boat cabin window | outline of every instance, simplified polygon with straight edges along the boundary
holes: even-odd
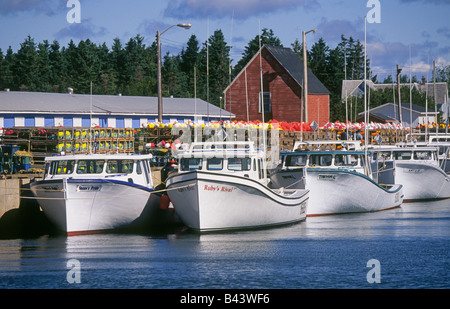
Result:
[[[228,158],[228,170],[235,171],[249,171],[251,168],[251,159],[249,158]]]
[[[223,168],[223,159],[221,158],[208,158],[207,161],[207,169],[210,170],[222,170]]]
[[[432,152],[430,151],[415,151],[414,154],[414,159],[417,160],[430,160],[432,157]]]
[[[352,154],[336,154],[335,157],[335,165],[338,166],[357,166],[358,164],[358,155]]]
[[[395,160],[411,160],[412,156],[412,152],[410,151],[396,151],[395,150],[394,155]]]
[[[53,161],[51,164],[50,174],[55,175],[69,174],[73,173],[75,164],[75,160],[62,160],[60,161]]]
[[[331,166],[332,160],[332,155],[330,154],[326,154],[328,155],[311,155],[309,165],[312,166],[314,165],[319,166]]]
[[[285,166],[304,166],[306,165],[307,157],[306,155],[293,155],[291,156],[286,156]]]
[[[373,155],[373,160],[375,160],[376,162],[377,158],[381,161],[384,160],[390,160],[391,158],[391,152],[389,151],[383,151],[381,152],[374,152]]]
[[[141,162],[139,159],[136,163],[136,173],[138,174],[142,174],[142,171]]]
[[[105,164],[105,160],[79,160],[77,166],[77,174],[99,174],[103,172],[104,164]]]
[[[202,168],[202,159],[200,158],[182,158],[180,161],[180,166],[182,171],[186,171],[201,170]]]
[[[446,150],[450,147],[448,146],[440,146],[438,147],[439,151],[439,155],[443,155],[448,151]]]
[[[128,174],[133,172],[133,160],[124,159],[122,160],[108,160],[106,170],[106,172],[110,174],[117,173],[126,173]]]

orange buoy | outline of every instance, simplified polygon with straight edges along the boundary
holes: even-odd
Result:
[[[170,202],[170,198],[167,196],[169,195],[163,194],[160,199],[160,209],[163,210],[167,210],[169,207]]]

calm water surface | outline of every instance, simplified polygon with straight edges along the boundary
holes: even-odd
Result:
[[[109,288],[130,289],[148,288],[153,289],[256,289],[353,288],[362,289],[385,288],[431,288],[450,289],[449,255],[450,243],[450,200],[439,201],[403,204],[400,208],[374,213],[307,218],[307,222],[271,229],[198,235],[187,231],[176,230],[163,234],[111,234],[67,237],[63,236],[45,236],[34,239],[0,240],[0,288],[51,289]],[[379,283],[369,283],[367,277],[369,272],[377,270]],[[379,268],[367,264],[372,259],[379,261]],[[71,264],[74,260],[80,264]]]

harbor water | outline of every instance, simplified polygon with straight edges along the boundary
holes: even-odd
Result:
[[[60,235],[46,235],[34,238],[0,240],[0,289],[274,289],[450,289],[449,253],[450,245],[450,200],[433,201],[406,203],[398,208],[374,213],[350,214],[307,218],[305,222],[276,228],[222,233],[198,234],[178,227],[165,232],[137,233],[115,233],[68,237]]]

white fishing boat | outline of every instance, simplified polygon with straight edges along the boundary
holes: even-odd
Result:
[[[60,155],[46,158],[44,179],[30,184],[34,196],[46,215],[57,227],[68,235],[87,234],[127,227],[141,221],[147,224],[160,224],[162,219],[170,221],[171,214],[160,210],[160,194],[155,193],[150,168],[151,155],[119,154],[77,154],[75,155]]]
[[[379,185],[373,178],[366,160],[367,152],[358,148],[359,142],[333,142],[322,142],[297,143],[294,147],[297,151],[281,153],[281,165],[270,174],[271,186],[275,188],[289,188],[293,187],[309,189],[310,195],[307,216],[315,216],[350,213],[379,211],[401,206],[403,200],[402,185],[398,184],[386,185]],[[344,146],[338,147],[329,147],[340,144]]]
[[[266,227],[297,222],[305,220],[308,201],[308,190],[302,189],[271,190],[267,185],[267,176],[264,153],[253,148],[253,144],[249,142],[217,142],[215,143],[192,143],[188,150],[178,154],[179,166],[178,172],[170,175],[166,181],[167,191],[177,213],[185,224],[192,229],[200,231],[207,231],[254,228]]]
[[[450,134],[436,133],[438,134],[427,133],[414,133],[413,135],[407,134],[405,141],[400,143],[395,144],[398,147],[438,147],[438,159],[439,165],[445,173],[450,174]],[[412,136],[419,137],[424,136],[425,141],[418,141]]]
[[[406,146],[398,147],[392,147],[382,146],[369,149],[372,154],[372,165],[384,166],[384,162],[394,161],[395,170],[395,182],[403,184],[404,197],[405,201],[418,200],[439,199],[450,198],[450,176],[442,169],[438,159],[438,148],[434,147],[410,147]],[[379,169],[381,173],[384,170]]]

